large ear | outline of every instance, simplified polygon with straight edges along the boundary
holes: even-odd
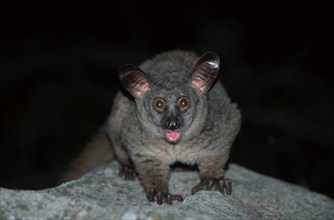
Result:
[[[119,77],[121,82],[123,86],[134,98],[139,99],[143,98],[145,92],[149,90],[150,88],[150,84],[144,72],[140,69],[137,66],[128,64],[123,66],[119,69]]]
[[[191,84],[193,88],[197,89],[200,95],[204,95],[210,88],[214,82],[219,72],[220,60],[220,59],[217,53],[212,52],[208,52],[203,55],[196,64],[191,76]]]

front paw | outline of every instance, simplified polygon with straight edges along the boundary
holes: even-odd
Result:
[[[151,202],[155,202],[155,201],[160,205],[164,203],[166,203],[170,205],[172,205],[172,201],[183,201],[183,197],[181,195],[177,195],[171,194],[160,189],[152,188],[146,188],[145,191],[147,199]]]
[[[121,178],[122,176],[124,180],[135,180],[136,178],[136,174],[135,170],[133,166],[121,166],[119,170],[119,175]]]
[[[231,195],[232,191],[232,184],[230,179],[226,179],[223,177],[219,178],[215,178],[202,180],[200,183],[192,188],[192,194],[194,194],[201,190],[217,190],[226,196],[227,195]]]

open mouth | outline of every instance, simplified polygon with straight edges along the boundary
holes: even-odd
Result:
[[[166,139],[170,142],[174,143],[177,142],[180,138],[182,134],[182,131],[166,131],[165,134]]]

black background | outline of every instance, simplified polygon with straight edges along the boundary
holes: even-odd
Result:
[[[307,187],[312,190],[334,197],[334,141],[333,66],[332,3],[319,1],[260,1],[223,1],[219,0],[203,1],[110,1],[106,3],[63,2],[59,1],[1,3],[0,12],[0,158],[0,186],[9,188],[38,189],[53,186],[57,177],[108,117],[114,95],[120,87],[116,70],[122,65],[128,63],[138,64],[162,51],[176,49],[195,50],[199,55],[209,50],[219,53],[222,59],[221,78],[233,101],[237,102],[243,114],[243,127],[233,147],[231,161],[256,171]]]

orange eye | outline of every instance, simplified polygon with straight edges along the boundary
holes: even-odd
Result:
[[[166,104],[164,100],[160,98],[158,98],[153,101],[153,105],[154,109],[156,109],[158,111],[162,111],[166,108]]]
[[[189,98],[185,97],[181,97],[183,98],[180,98],[178,102],[178,106],[181,110],[185,110],[186,109],[190,106],[190,102]]]

